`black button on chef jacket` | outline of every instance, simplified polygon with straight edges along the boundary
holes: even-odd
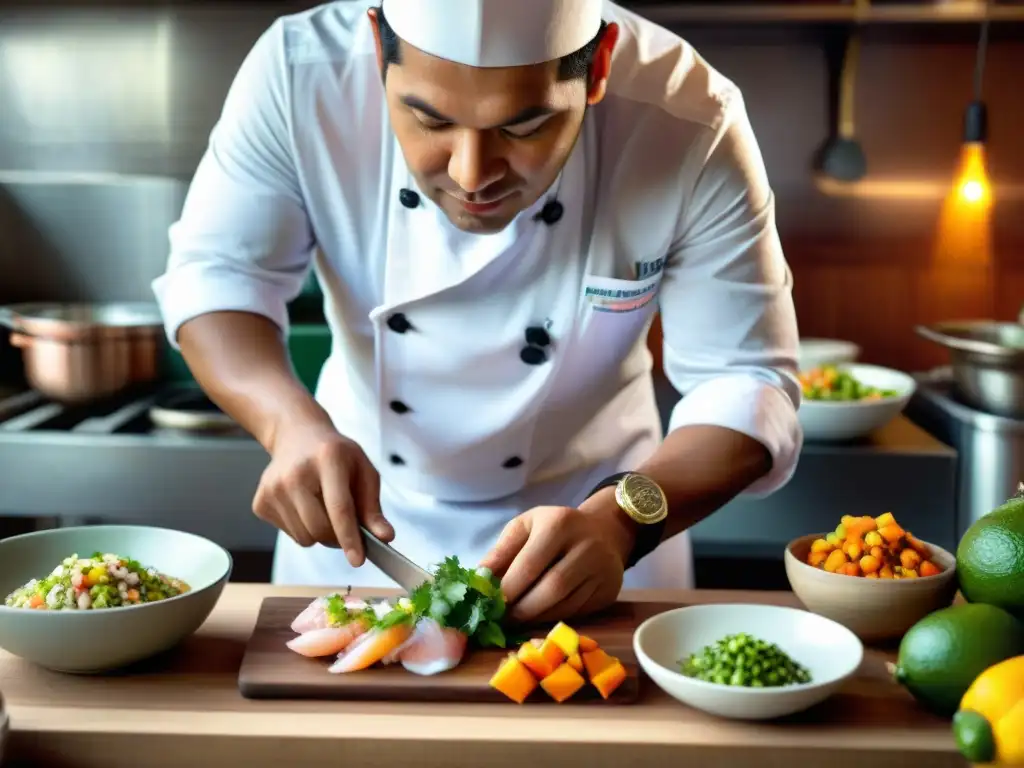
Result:
[[[393,313],[387,320],[387,324],[390,329],[396,333],[403,334],[412,329],[413,327],[407,318],[403,313]]]

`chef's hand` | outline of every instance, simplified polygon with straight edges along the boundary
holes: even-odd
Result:
[[[622,588],[624,569],[633,541],[633,535],[619,513],[588,512],[566,507],[536,507],[514,518],[504,529],[497,543],[481,563],[501,578],[502,589],[510,607],[509,618],[522,622],[540,622],[562,620],[600,610],[615,602]]]
[[[316,543],[343,548],[351,565],[358,567],[365,559],[362,537],[358,527],[360,522],[383,541],[392,541],[394,530],[382,514],[379,501],[379,475],[359,445],[339,434],[330,424],[308,422],[289,425],[275,437],[270,463],[262,475],[253,503],[253,511],[257,517],[282,530],[304,548]]]

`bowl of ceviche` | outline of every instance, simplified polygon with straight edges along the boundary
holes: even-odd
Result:
[[[52,670],[71,673],[101,673],[121,668],[171,649],[202,626],[215,606],[232,571],[232,558],[222,547],[198,535],[166,528],[126,525],[99,525],[44,530],[0,540],[0,649]]]
[[[798,416],[806,439],[813,441],[842,441],[862,438],[888,423],[902,412],[916,390],[916,383],[912,376],[897,370],[868,364],[841,364],[818,366],[798,373],[803,397]]]

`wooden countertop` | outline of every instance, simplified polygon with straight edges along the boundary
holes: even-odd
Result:
[[[242,698],[236,688],[237,670],[264,596],[317,596],[324,589],[274,587],[263,584],[229,584],[208,622],[174,651],[131,672],[99,677],[49,673],[0,650],[0,685],[11,719],[10,765],[90,768],[210,766],[386,766],[419,764],[425,768],[585,764],[589,766],[663,766],[684,759],[692,765],[736,766],[826,764],[831,768],[924,764],[932,768],[967,765],[956,753],[948,722],[924,713],[909,696],[888,681],[883,663],[895,654],[871,649],[858,675],[843,691],[815,709],[782,722],[755,724],[720,720],[680,705],[645,679],[640,702],[631,706],[541,706],[384,703],[376,702],[252,701]],[[697,591],[632,593],[630,599],[679,603],[750,602],[796,605],[795,598],[788,592]]]

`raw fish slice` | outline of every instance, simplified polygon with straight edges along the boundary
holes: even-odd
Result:
[[[312,657],[321,657],[339,653],[347,647],[358,637],[364,634],[367,626],[361,621],[353,621],[341,627],[328,627],[313,629],[299,635],[286,643],[287,647],[303,656]]]
[[[300,634],[329,627],[328,626],[326,610],[327,599],[324,597],[318,597],[311,602],[293,621],[290,626],[293,631]]]
[[[383,629],[374,629],[361,635],[338,655],[338,660],[328,668],[329,672],[337,674],[365,669],[382,660],[405,642],[413,632],[413,626],[409,621]]]
[[[294,619],[290,627],[294,632],[301,634],[312,630],[326,628],[330,626],[326,609],[330,596],[323,596],[315,599]],[[367,606],[366,602],[357,598],[345,598],[345,606],[350,610],[361,610]]]
[[[451,628],[443,628],[434,620],[426,618],[417,622],[416,630],[408,642],[404,644],[399,654],[400,661],[405,669],[418,675],[432,675],[447,671],[455,667],[461,662],[467,645],[468,637],[461,631]]]

